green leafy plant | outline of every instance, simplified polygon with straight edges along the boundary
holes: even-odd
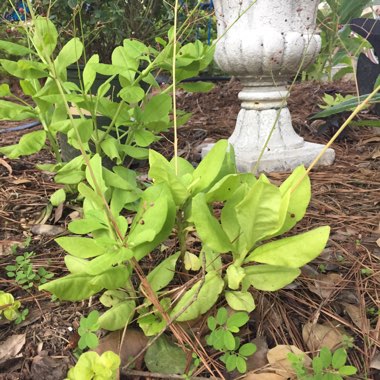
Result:
[[[85,169],[89,159],[98,154],[102,163],[110,168],[104,178],[108,190],[105,194],[108,202],[114,194],[119,200],[118,207],[128,206],[139,198],[140,189],[136,186],[134,173],[126,170],[125,165],[130,165],[132,160],[139,160],[148,158],[148,146],[157,140],[160,133],[169,129],[173,123],[173,109],[170,93],[173,83],[164,89],[159,86],[154,74],[160,72],[172,73],[173,33],[169,32],[167,41],[161,38],[156,49],[132,39],[124,39],[123,44],[113,50],[111,64],[101,63],[98,54],[89,57],[81,74],[79,85],[68,79],[67,69],[70,65],[78,63],[83,56],[84,46],[78,37],[71,38],[59,51],[58,46],[58,31],[50,19],[38,16],[33,11],[31,20],[22,26],[31,48],[6,41],[0,41],[0,50],[13,53],[18,59],[0,59],[0,65],[9,75],[18,78],[24,97],[12,93],[7,83],[0,85],[0,96],[8,98],[0,101],[0,120],[22,120],[35,117],[41,121],[43,129],[26,134],[14,145],[0,148],[1,153],[12,159],[36,153],[45,147],[52,151],[56,160],[56,165],[39,165],[41,169],[54,172],[56,182],[65,185],[64,191],[76,193],[80,182],[86,178]],[[184,87],[188,91],[207,91],[212,88],[211,84],[200,83],[190,84],[181,82],[205,69],[213,58],[214,49],[197,41],[181,45],[178,41],[176,47],[176,87]],[[188,119],[189,115],[176,109],[176,124],[180,125]],[[53,199],[54,203],[66,198],[61,190]],[[94,86],[99,74],[104,78],[103,84]],[[118,90],[111,84],[116,80],[118,84]],[[69,162],[63,162],[63,155]]]
[[[43,284],[53,277],[54,275],[53,273],[49,272],[43,267],[39,267],[36,272],[33,268],[32,259],[36,254],[33,252],[26,252],[22,255],[17,256],[15,260],[17,262],[13,265],[6,265],[7,276],[10,278],[14,278],[17,283],[25,289],[29,289],[35,285]]]
[[[227,371],[231,372],[236,369],[241,373],[245,373],[247,369],[246,362],[247,358],[255,353],[256,349],[255,345],[251,343],[247,343],[240,346],[240,339],[234,335],[240,331],[240,327],[244,326],[248,322],[249,318],[248,313],[244,312],[236,312],[229,316],[226,308],[219,308],[216,317],[211,316],[206,320],[211,333],[206,339],[208,345],[213,347],[215,350],[225,352],[220,358],[226,365]]]
[[[357,371],[356,367],[346,365],[347,359],[347,351],[343,348],[339,348],[333,353],[326,347],[321,349],[320,353],[312,360],[312,368],[310,369],[306,368],[304,364],[304,356],[291,353],[288,354],[288,359],[291,363],[293,368],[294,369],[299,380],[341,380],[345,377],[355,375]]]
[[[4,316],[6,319],[10,321],[14,321],[18,319],[20,314],[19,308],[21,307],[21,302],[19,301],[15,301],[13,296],[11,293],[3,292],[5,291],[0,291],[0,317]]]
[[[92,310],[87,317],[82,317],[80,320],[80,325],[78,329],[78,333],[80,337],[78,344],[79,349],[83,350],[87,348],[93,349],[97,347],[99,343],[99,340],[95,332],[99,330],[99,325],[98,321],[99,317],[99,312],[95,310]]]
[[[75,366],[70,369],[67,375],[67,380],[83,380],[102,379],[113,380],[118,378],[118,370],[120,366],[120,357],[111,351],[107,351],[100,356],[94,352],[87,352],[82,354],[79,359]]]
[[[360,52],[363,47],[369,46],[367,42],[358,36],[352,37],[349,25],[350,20],[356,17],[360,17],[363,11],[371,2],[371,0],[359,0],[355,1],[347,0],[328,0],[318,9],[317,20],[318,27],[321,31],[322,47],[319,55],[315,64],[310,67],[303,77],[310,79],[320,80],[326,76],[329,81],[341,79],[345,74],[353,72],[352,66],[353,66],[352,58]],[[344,66],[334,73],[333,67],[341,64]]]
[[[60,299],[76,301],[85,299],[104,290],[111,291],[112,296],[101,300],[108,310],[99,317],[99,327],[114,330],[122,328],[134,317],[137,305],[143,311],[137,321],[148,335],[154,335],[166,328],[166,320],[162,317],[163,312],[180,322],[195,319],[208,311],[222,297],[233,310],[251,312],[256,306],[249,288],[253,287],[258,290],[275,291],[290,283],[299,275],[301,266],[318,256],[326,244],[329,234],[329,227],[321,227],[299,235],[280,239],[274,239],[291,229],[304,215],[310,199],[310,182],[303,167],[299,167],[280,187],[274,185],[262,174],[258,180],[253,174],[239,174],[236,170],[233,150],[227,141],[219,141],[196,169],[187,161],[179,157],[169,161],[156,152],[150,151],[149,158],[150,166],[149,177],[153,179],[153,184],[142,192],[136,214],[128,220],[120,214],[121,208],[114,203],[120,201],[112,198],[108,205],[103,195],[109,192],[103,178],[109,174],[101,165],[99,157],[95,156],[89,161],[94,176],[86,169],[87,184],[81,183],[78,188],[84,199],[84,218],[70,223],[68,227],[74,236],[59,237],[56,242],[68,253],[64,260],[71,274],[43,285],[39,289],[50,291]],[[150,287],[158,296],[160,307],[144,297],[141,286],[134,286],[131,277],[142,259],[157,248],[174,232],[179,243],[178,251],[158,263],[147,275],[146,279]],[[176,283],[176,267],[182,272],[187,248],[187,234],[196,231],[203,246],[193,259],[200,260],[200,269],[194,271],[194,278],[176,302],[166,294],[168,287]],[[220,221],[213,215],[212,208],[217,203],[220,211]]]

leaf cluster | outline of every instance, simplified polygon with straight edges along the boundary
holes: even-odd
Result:
[[[347,353],[344,348],[340,348],[332,353],[329,348],[323,347],[318,355],[313,358],[312,363],[312,369],[310,370],[304,366],[304,360],[303,356],[299,356],[289,352],[288,359],[292,365],[293,369],[294,369],[299,380],[341,380],[345,377],[355,375],[357,370],[354,366],[346,365],[347,359]]]
[[[15,264],[6,266],[7,276],[14,279],[23,289],[28,289],[36,285],[44,284],[55,275],[42,267],[38,267],[37,271],[33,269],[32,259],[36,254],[33,252],[25,252],[24,254],[17,256],[15,260]]]
[[[226,308],[219,308],[215,317],[211,316],[207,319],[208,326],[212,333],[205,338],[208,345],[213,347],[215,350],[224,352],[220,358],[226,365],[227,371],[231,372],[236,369],[241,373],[245,373],[247,369],[246,358],[254,354],[256,350],[256,346],[251,343],[247,343],[240,346],[240,339],[233,334],[239,333],[241,327],[247,323],[249,319],[248,313],[244,312],[236,312],[229,316]]]
[[[101,379],[114,380],[119,377],[118,370],[120,366],[120,357],[111,351],[104,352],[101,356],[94,351],[84,353],[80,356],[78,361],[75,366],[70,369],[67,375],[67,380],[84,380]]]

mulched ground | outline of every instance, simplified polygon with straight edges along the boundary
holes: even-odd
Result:
[[[275,293],[262,292],[256,295],[257,306],[247,332],[250,338],[263,337],[270,348],[280,344],[293,344],[307,352],[308,348],[301,330],[308,322],[319,325],[328,322],[343,328],[351,343],[350,362],[357,367],[361,378],[379,379],[380,372],[373,367],[380,361],[380,320],[379,316],[380,298],[380,227],[379,223],[380,199],[379,161],[380,157],[380,137],[370,128],[349,128],[343,137],[334,146],[337,158],[334,166],[316,168],[311,174],[313,196],[307,215],[295,230],[299,232],[321,225],[330,225],[332,229],[331,238],[326,249],[320,258],[304,268],[301,276],[292,286]],[[7,362],[7,368],[0,368],[0,379],[59,379],[64,377],[68,362],[73,363],[72,351],[75,347],[78,337],[75,331],[80,317],[96,306],[97,302],[69,303],[52,302],[48,295],[39,293],[36,289],[26,292],[6,276],[5,268],[14,258],[10,248],[14,242],[23,242],[31,236],[30,246],[24,248],[20,247],[18,253],[34,251],[37,255],[33,262],[35,267],[42,266],[59,276],[64,272],[63,253],[53,241],[54,237],[30,230],[33,224],[49,224],[64,229],[70,220],[70,214],[79,212],[76,206],[67,204],[60,210],[48,208],[48,197],[57,187],[50,175],[35,169],[37,163],[53,162],[48,152],[42,152],[34,156],[15,160],[0,160],[0,290],[9,291],[29,309],[30,314],[24,322],[16,326],[0,320],[0,342],[15,334],[26,334],[26,343],[20,351],[23,357]],[[200,146],[204,143],[228,137],[233,130],[239,108],[237,97],[240,87],[238,81],[220,83],[209,94],[189,94],[179,91],[179,108],[193,112],[193,117],[188,124],[179,130],[180,154],[194,162],[199,161]],[[348,81],[334,84],[304,83],[295,85],[289,101],[295,128],[308,141],[326,143],[335,128],[326,127],[321,131],[319,122],[311,123],[308,117],[317,110],[322,95],[326,92],[354,93],[356,87]],[[172,133],[167,133],[155,147],[167,156],[172,154]],[[0,146],[16,142],[23,132],[0,134]],[[271,179],[279,183],[286,178],[287,173],[270,173]],[[10,123],[0,123],[0,128],[9,127]],[[360,118],[372,118],[375,116],[363,114]]]

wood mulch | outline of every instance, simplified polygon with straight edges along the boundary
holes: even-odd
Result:
[[[336,160],[333,166],[315,168],[311,174],[313,196],[307,215],[294,231],[299,232],[323,225],[330,225],[332,230],[330,241],[322,255],[304,268],[299,279],[283,290],[274,293],[262,292],[255,295],[257,307],[253,313],[248,332],[249,338],[264,337],[270,348],[280,344],[292,344],[307,352],[308,348],[302,331],[307,322],[316,325],[329,323],[342,329],[352,347],[349,351],[350,362],[358,368],[359,378],[376,379],[380,372],[372,367],[377,357],[380,361],[380,227],[379,223],[380,199],[380,137],[373,129],[349,127],[344,136],[334,144]],[[54,236],[30,232],[33,224],[47,224],[65,228],[70,220],[70,214],[79,211],[75,204],[67,204],[61,210],[51,209],[48,204],[49,195],[58,188],[50,175],[34,168],[37,163],[53,162],[49,152],[42,152],[36,155],[15,160],[0,159],[0,279],[0,290],[12,292],[31,313],[19,326],[0,320],[0,342],[15,334],[26,334],[26,343],[21,351],[22,357],[14,360],[5,368],[0,368],[0,379],[12,379],[63,378],[68,362],[74,363],[72,353],[78,338],[75,329],[81,316],[86,315],[97,303],[59,303],[34,289],[25,292],[11,279],[7,277],[5,267],[15,259],[10,247],[31,237],[30,245],[17,252],[34,251],[36,255],[33,263],[35,267],[42,266],[58,276],[65,272],[63,251],[53,242]],[[237,81],[220,83],[208,94],[178,93],[178,108],[194,113],[192,119],[178,131],[180,154],[195,163],[199,161],[201,144],[228,137],[232,133],[240,105],[237,96],[241,86]],[[320,123],[312,123],[308,117],[317,111],[322,95],[326,92],[354,93],[355,87],[350,81],[331,84],[309,83],[297,84],[291,93],[289,104],[295,128],[307,141],[326,143],[334,131],[329,127],[319,131]],[[154,147],[167,156],[173,153],[172,133],[168,132]],[[0,146],[16,142],[24,132],[0,133]],[[289,173],[270,173],[270,178],[277,183],[283,181]],[[0,122],[0,129],[11,124]]]

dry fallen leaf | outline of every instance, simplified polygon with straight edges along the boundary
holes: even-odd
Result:
[[[275,373],[265,372],[267,373],[247,373],[245,377],[242,378],[242,380],[283,380],[287,378]]]
[[[143,348],[145,348],[148,342],[148,338],[140,331],[133,329],[127,329],[123,338],[123,332],[124,331],[118,331],[112,332],[100,340],[99,346],[93,351],[101,354],[107,351],[112,351],[120,356],[121,362],[121,367],[127,364],[128,360],[133,357],[140,353]],[[135,368],[140,369],[143,361],[144,355],[141,355],[135,362]],[[123,339],[122,344],[120,348],[121,339]]]
[[[36,224],[38,225],[33,225],[31,228],[31,232],[36,235],[56,236],[57,235],[64,233],[66,231],[64,228],[57,226],[42,224]]]
[[[296,378],[296,376],[291,363],[288,359],[288,354],[293,353],[296,355],[304,355],[304,363],[306,367],[311,366],[311,360],[305,353],[295,346],[281,345],[277,345],[277,346],[269,350],[267,354],[267,358],[272,368],[277,374],[289,379],[290,378]]]
[[[14,246],[18,246],[16,247],[22,246],[23,243],[18,241],[6,240],[0,240],[0,256],[6,256],[12,254],[12,247]]]
[[[369,326],[369,321],[358,306],[352,304],[346,303],[342,303],[346,312],[349,316],[355,325],[361,330]]]
[[[309,322],[303,327],[302,333],[303,339],[305,343],[310,351],[314,352],[324,347],[334,350],[339,347],[342,343],[343,335],[348,335],[342,327],[337,327],[330,323],[320,324]]]
[[[268,346],[265,338],[263,337],[257,337],[251,341],[256,347],[256,351],[252,356],[248,357],[247,362],[247,367],[248,371],[251,371],[259,369],[267,365],[268,363],[267,355],[268,351]]]
[[[8,360],[13,358],[20,357],[19,353],[25,344],[26,340],[26,336],[25,334],[21,334],[19,335],[13,335],[0,344],[0,364],[4,363]]]
[[[337,287],[342,280],[343,279],[341,275],[334,273],[330,273],[326,275],[319,275],[318,278],[308,283],[308,287],[310,291],[316,294],[323,299],[329,298],[332,294],[336,291]]]
[[[0,158],[0,165],[4,166],[8,171],[10,176],[11,175],[12,175],[13,170],[12,169],[12,168],[4,159]]]
[[[372,360],[370,364],[370,368],[380,370],[380,353],[378,353]]]
[[[53,358],[48,356],[46,351],[41,351],[41,353],[35,357],[33,359],[31,367],[31,380],[38,380],[42,379],[47,380],[52,380],[61,379],[65,378],[69,367],[69,362],[68,358]]]

